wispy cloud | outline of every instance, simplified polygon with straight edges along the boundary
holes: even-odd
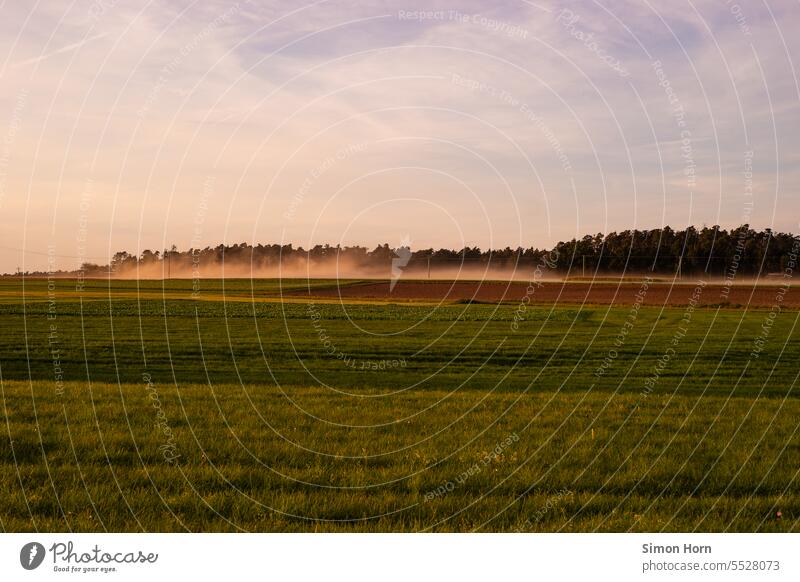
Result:
[[[111,33],[100,33],[51,51],[41,55],[23,60],[12,65],[13,68],[23,67],[38,63],[53,56],[69,52],[82,47],[92,42],[93,41],[107,37]]]
[[[408,235],[419,245],[544,245],[580,233],[658,226],[662,222],[734,225],[743,215],[746,157],[752,150],[753,224],[796,231],[799,133],[797,68],[800,40],[792,32],[800,20],[791,0],[739,5],[709,0],[663,4],[614,0],[598,3],[453,0],[430,9],[429,3],[368,0],[319,1],[304,7],[282,0],[249,3],[244,0],[102,2],[103,11],[49,0],[35,9],[12,2],[0,7],[0,48],[7,63],[0,103],[0,135],[14,142],[2,174],[4,225],[0,245],[36,240],[41,252],[51,238],[72,256],[78,225],[87,225],[89,255],[101,255],[111,249],[187,245],[197,234],[191,217],[210,175],[215,183],[201,237],[205,244],[237,239],[378,243]],[[19,254],[0,250],[0,272],[21,263]],[[83,201],[88,183],[94,192],[89,209]],[[21,91],[26,96],[24,110],[16,106]]]

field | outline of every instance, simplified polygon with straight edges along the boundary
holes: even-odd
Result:
[[[776,287],[678,285],[552,283],[528,290],[527,285],[401,282],[392,290],[386,282],[302,280],[207,280],[193,281],[88,281],[78,290],[76,280],[21,280],[0,278],[0,530],[9,531],[791,531],[800,530],[800,402],[796,385],[800,371],[799,290]]]
[[[339,286],[320,286],[312,290],[315,297],[339,298],[343,300],[422,301],[468,301],[494,303],[502,302],[517,303],[527,294],[538,304],[592,304],[622,306],[630,306],[636,299],[641,283],[626,282],[622,284],[599,281],[588,284],[584,282],[538,281],[532,291],[528,290],[528,282],[489,281],[481,282],[457,281],[397,281],[393,288],[386,282],[363,281],[352,282]],[[775,302],[776,290],[774,286],[764,285],[730,285],[727,290],[723,284],[708,282],[697,303],[701,306],[712,307],[771,307]],[[660,306],[682,306],[688,304],[694,289],[694,283],[679,282],[675,284],[661,283],[649,287],[642,304]],[[781,302],[784,307],[800,308],[800,290],[789,287]],[[285,292],[286,296],[308,293],[308,289],[290,289]]]

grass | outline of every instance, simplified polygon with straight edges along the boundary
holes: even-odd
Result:
[[[8,531],[797,531],[800,517],[797,364],[800,348],[796,311],[696,309],[686,324],[686,308],[642,308],[631,324],[631,309],[570,305],[528,307],[514,329],[517,306],[481,304],[325,303],[299,297],[295,302],[280,302],[281,284],[266,281],[201,281],[201,297],[193,300],[189,281],[141,282],[92,281],[78,294],[73,280],[26,281],[0,280],[0,529]],[[282,289],[303,289],[307,281],[283,281]]]

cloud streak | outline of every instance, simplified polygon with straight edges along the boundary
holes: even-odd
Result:
[[[30,58],[13,64],[12,67],[15,68],[23,67],[38,63],[53,56],[63,54],[80,48],[94,41],[107,37],[111,33],[100,33],[79,41],[69,44],[58,49],[53,50],[39,56]]]
[[[49,0],[36,9],[5,3],[0,20],[0,45],[7,67],[0,103],[0,135],[15,135],[3,171],[5,225],[0,240],[0,272],[24,265],[39,267],[48,244],[57,244],[60,256],[76,255],[75,233],[85,221],[87,254],[98,257],[120,248],[137,249],[242,241],[372,245],[409,236],[418,246],[541,246],[589,232],[695,224],[736,225],[746,204],[744,170],[751,164],[754,226],[798,231],[798,130],[797,38],[789,33],[800,21],[792,1],[737,5],[709,0],[662,5],[621,0],[591,3],[446,1],[431,11],[421,3],[324,1],[302,6],[287,2],[108,2],[100,12]],[[192,218],[210,177],[215,185],[201,233],[197,233]],[[91,208],[80,208],[88,183],[94,192]],[[26,107],[14,117],[17,95],[24,90]],[[331,157],[337,161],[316,178],[312,174]],[[23,239],[30,254],[12,250]],[[339,151],[356,152],[338,160]]]

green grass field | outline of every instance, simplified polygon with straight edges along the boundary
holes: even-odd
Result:
[[[631,309],[598,305],[539,305],[527,308],[519,321],[518,305],[321,302],[296,295],[281,301],[281,291],[306,288],[307,281],[200,281],[200,295],[192,296],[192,281],[88,281],[81,294],[71,280],[26,280],[0,279],[0,528],[5,531],[791,531],[800,530],[800,402],[797,388],[800,341],[797,310],[694,309],[643,307],[633,317]]]

